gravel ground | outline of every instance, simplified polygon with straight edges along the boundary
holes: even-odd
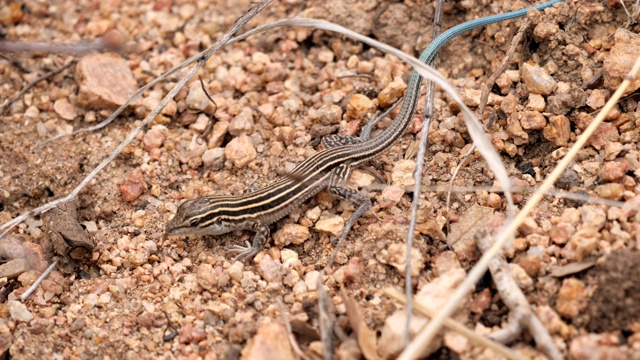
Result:
[[[343,360],[361,356],[339,290],[343,285],[359,307],[366,325],[380,334],[379,356],[394,359],[401,343],[401,305],[388,298],[381,289],[404,286],[404,240],[407,231],[415,148],[423,117],[420,110],[403,138],[350,179],[372,197],[380,222],[370,213],[360,219],[339,251],[335,266],[322,275],[334,250],[329,240],[340,230],[355,208],[322,192],[272,226],[272,241],[250,264],[232,263],[225,248],[252,239],[249,231],[218,236],[164,237],[164,227],[182,200],[208,194],[237,194],[266,185],[318,150],[317,140],[329,133],[355,134],[378,108],[386,108],[404,93],[410,69],[397,59],[333,34],[305,29],[282,29],[224,48],[199,74],[216,105],[209,101],[196,80],[179,93],[146,130],[87,186],[73,205],[24,222],[0,243],[0,352],[16,359],[143,358],[228,359],[294,358],[281,317],[281,302],[302,351],[312,358],[321,358],[317,280],[321,275],[345,335],[335,342],[335,354]],[[104,36],[112,45],[128,44],[128,52],[79,55],[7,53],[0,60],[2,103],[39,76],[76,59],[77,63],[33,87],[0,115],[0,224],[67,193],[137,126],[179,78],[154,86],[106,128],[38,146],[45,139],[99,122],[141,85],[214,43],[249,6],[251,2],[133,1],[100,2],[81,0],[74,4],[1,2],[0,32],[8,40],[72,43]],[[640,165],[637,80],[557,184],[556,189],[583,196],[577,199],[547,196],[521,228],[505,254],[512,273],[564,357],[576,359],[640,358],[639,234],[638,218]],[[640,53],[640,39],[619,1],[567,1],[529,17],[532,23],[508,70],[498,78],[482,118],[494,120],[487,130],[519,192],[514,198],[521,207],[602,107]],[[437,92],[411,269],[415,288],[433,306],[442,303],[481,254],[470,237],[478,228],[497,226],[506,203],[482,157],[474,153],[454,182],[456,186],[477,188],[453,194],[449,215],[445,209],[446,185],[471,142],[457,105],[441,92]],[[433,1],[276,1],[249,23],[249,27],[297,15],[326,18],[417,55],[430,41]],[[502,61],[522,20],[491,25],[462,35],[441,51],[438,68],[459,90],[467,106],[477,106],[483,84]],[[507,326],[510,313],[487,275],[454,318],[483,335]],[[522,8],[533,1],[450,1],[445,8],[443,28],[480,17]],[[497,355],[448,332],[425,357],[479,359]],[[61,263],[24,304],[17,300],[54,257]],[[526,357],[544,359],[527,333],[510,346]],[[211,117],[216,118],[212,133],[199,141]],[[384,119],[378,127],[385,128],[392,120]],[[631,13],[634,2],[624,1]]]

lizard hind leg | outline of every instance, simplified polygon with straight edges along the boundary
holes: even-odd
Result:
[[[372,210],[372,205],[370,199],[365,195],[357,190],[344,187],[344,184],[347,180],[351,172],[351,166],[344,164],[342,164],[333,171],[329,180],[328,192],[333,196],[339,199],[348,201],[358,206],[345,225],[344,229],[335,238],[331,240],[332,244],[337,244],[336,247],[339,247],[340,243],[344,240],[351,229],[359,217],[360,217],[369,210]],[[375,213],[376,218],[380,219]]]

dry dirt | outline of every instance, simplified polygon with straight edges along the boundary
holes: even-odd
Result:
[[[240,232],[217,236],[164,237],[164,227],[182,200],[208,194],[235,194],[266,185],[318,150],[318,138],[327,133],[354,133],[377,109],[382,91],[401,80],[406,83],[410,69],[398,60],[370,48],[323,31],[282,29],[224,48],[199,74],[217,104],[216,122],[230,122],[203,145],[196,140],[214,107],[188,96],[199,87],[196,80],[181,92],[145,136],[140,136],[80,193],[76,212],[31,218],[13,230],[0,246],[2,261],[27,257],[30,269],[17,278],[0,279],[0,349],[8,359],[150,358],[223,359],[268,357],[260,345],[289,346],[284,335],[268,326],[282,322],[278,301],[284,304],[300,347],[309,357],[321,358],[316,281],[333,253],[329,232],[355,209],[323,192],[271,227],[273,239],[251,263],[234,265],[225,248],[252,239],[252,232]],[[636,187],[640,174],[637,94],[633,93],[622,99],[603,127],[557,184],[557,189],[617,201],[604,204],[547,196],[523,226],[506,253],[526,287],[526,296],[565,358],[635,358],[640,347],[638,272],[640,241],[636,217],[640,188]],[[525,189],[537,188],[613,91],[607,77],[598,77],[615,44],[614,32],[628,25],[628,17],[618,1],[567,1],[536,15],[505,76],[491,90],[501,99],[485,109],[483,119],[495,119],[488,129],[512,180]],[[74,66],[36,85],[0,115],[0,224],[71,191],[106,155],[132,131],[177,81],[176,76],[146,92],[140,101],[105,128],[37,146],[49,137],[105,119],[113,108],[97,108],[78,95],[81,79]],[[250,6],[250,2],[135,1],[15,2],[0,1],[0,34],[10,40],[73,43],[98,37],[115,30],[135,49],[122,54],[138,87],[212,44]],[[368,190],[381,224],[370,213],[362,217],[349,235],[324,281],[336,308],[338,325],[353,339],[339,290],[341,284],[354,297],[369,328],[383,333],[386,319],[402,306],[385,296],[381,289],[405,286],[400,264],[412,193],[389,200],[380,190]],[[460,246],[450,238],[453,251],[436,235],[446,233],[446,185],[470,143],[459,109],[444,93],[437,92],[423,182],[423,202],[417,236],[414,287],[417,291],[447,272],[446,265],[470,269],[479,254],[473,243]],[[301,14],[330,19],[416,55],[430,42],[434,1],[308,1],[275,1],[247,27]],[[481,88],[503,59],[522,20],[513,20],[464,33],[441,51],[437,68],[460,90]],[[456,186],[479,188],[454,193],[449,217],[455,227],[475,205],[493,212],[504,213],[506,204],[500,192],[489,191],[496,181],[479,154],[473,156],[455,181]],[[36,77],[80,56],[40,53],[2,53],[0,97],[3,103]],[[510,315],[488,275],[467,301],[462,321],[484,335],[507,325]],[[413,124],[399,142],[369,164],[372,171],[381,174],[386,183],[402,187],[410,177],[412,152],[422,124],[423,97]],[[444,30],[467,20],[527,7],[534,1],[448,1],[443,18]],[[476,346],[449,339],[431,358],[492,358],[496,355]],[[524,83],[521,68],[527,63],[545,69],[557,85],[548,93]],[[22,307],[15,301],[54,256],[62,263]],[[247,162],[226,151],[235,138],[244,138],[257,152]],[[528,334],[510,345],[526,357],[543,358]],[[334,349],[341,359],[359,356],[352,340],[335,340]],[[588,263],[585,270],[551,276],[559,267]],[[75,219],[88,232],[55,225]],[[354,181],[365,185],[376,180],[363,170]],[[520,207],[531,195],[525,191],[515,195]],[[526,129],[523,116],[543,124]],[[401,333],[401,327],[388,324],[392,332]],[[637,33],[638,24],[625,29]],[[625,1],[630,12],[634,2]]]

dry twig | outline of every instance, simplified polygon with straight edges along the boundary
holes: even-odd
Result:
[[[533,312],[525,296],[511,276],[505,260],[501,254],[493,258],[489,264],[489,269],[495,284],[505,305],[510,309],[510,323],[507,328],[498,331],[491,335],[491,338],[504,344],[509,343],[518,338],[524,328],[528,329],[529,333],[533,336],[537,346],[546,356],[553,360],[559,360],[563,358],[561,353],[555,345],[549,333]],[[475,239],[479,248],[484,252],[489,250],[494,241],[486,230],[480,230],[475,235]]]
[[[53,261],[53,262],[38,278],[20,297],[20,301],[23,302],[30,296],[33,291],[35,291],[40,284],[50,273],[56,266],[57,265],[57,261]]]
[[[71,55],[80,56],[95,51],[118,51],[122,49],[122,39],[119,33],[115,32],[110,32],[104,37],[98,38],[94,40],[85,40],[69,44],[55,43],[38,41],[34,42],[4,40],[0,41],[0,52],[18,52],[22,53],[27,52],[68,54]]]
[[[40,82],[49,78],[61,72],[75,64],[78,60],[73,60],[68,63],[39,77],[28,84],[17,94],[12,98],[6,101],[0,108],[0,115],[12,104],[19,99],[28,91],[33,87]]]
[[[426,83],[426,99],[423,124],[421,132],[419,146],[414,174],[414,186],[410,220],[406,243],[405,294],[407,300],[406,309],[405,336],[404,334],[405,348],[409,343],[410,322],[412,314],[412,302],[411,255],[413,244],[418,209],[420,201],[422,177],[422,170],[427,149],[430,124],[433,112],[435,92],[435,83],[429,79]],[[440,33],[444,2],[443,0],[437,0],[433,23],[432,39],[436,39]],[[437,53],[432,60],[431,64],[435,64],[437,60]]]

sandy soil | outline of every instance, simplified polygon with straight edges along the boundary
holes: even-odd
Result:
[[[266,185],[318,150],[318,140],[327,133],[357,134],[357,129],[407,81],[410,69],[393,57],[327,32],[285,28],[227,47],[210,61],[199,75],[219,108],[206,101],[196,80],[181,92],[149,129],[135,140],[81,192],[74,210],[33,218],[18,226],[0,245],[2,260],[28,258],[25,272],[0,281],[0,348],[10,359],[77,358],[264,358],[279,345],[282,358],[291,351],[281,329],[280,300],[284,305],[301,348],[311,358],[321,358],[316,282],[335,249],[328,241],[355,209],[352,205],[332,199],[324,191],[271,227],[273,241],[252,262],[234,265],[226,247],[252,239],[253,233],[241,232],[218,236],[164,237],[164,227],[182,200],[208,194],[237,194]],[[520,230],[506,255],[526,296],[564,356],[577,359],[632,358],[640,345],[638,272],[637,178],[640,173],[637,95],[626,95],[557,185],[557,189],[612,201],[605,204],[547,196]],[[617,1],[568,1],[530,17],[533,22],[506,73],[491,90],[495,97],[481,117],[494,120],[487,130],[515,184],[529,190],[539,185],[614,91],[615,76],[603,66],[608,59],[615,60],[616,30],[625,27],[629,18]],[[66,194],[138,125],[178,78],[155,86],[110,126],[37,147],[43,140],[105,119],[114,107],[100,106],[80,94],[83,79],[76,65],[38,84],[0,115],[0,223]],[[0,32],[9,40],[73,43],[106,35],[123,37],[133,50],[120,55],[137,88],[210,45],[250,6],[250,2],[132,1],[99,2],[82,0],[67,4],[43,2],[2,3]],[[358,221],[323,280],[336,307],[337,322],[347,335],[333,344],[339,358],[359,357],[339,289],[342,284],[360,307],[366,324],[386,337],[401,334],[401,326],[387,320],[401,306],[383,294],[382,288],[404,288],[403,257],[411,194],[402,191],[410,182],[417,136],[422,126],[423,97],[413,124],[403,138],[368,166],[388,184],[367,190],[382,223],[369,213]],[[488,225],[493,213],[504,213],[506,204],[481,156],[473,155],[454,182],[456,186],[477,188],[453,194],[450,214],[445,209],[446,187],[453,171],[471,144],[458,108],[446,95],[437,91],[425,172],[414,264],[416,292],[456,269],[468,270],[480,254],[473,243],[460,244],[452,235]],[[288,1],[276,2],[250,22],[249,27],[297,15],[327,18],[417,55],[430,42],[434,4],[430,1]],[[473,104],[491,73],[500,65],[522,20],[513,20],[475,30],[456,38],[441,51],[437,67]],[[82,57],[47,53],[7,53],[0,61],[2,103],[39,75]],[[456,318],[483,335],[506,326],[510,315],[489,276],[479,285]],[[533,1],[452,1],[445,6],[443,29],[480,17],[522,8]],[[493,358],[495,354],[451,336],[430,357],[435,358]],[[15,301],[54,257],[62,263],[23,305]],[[543,358],[529,335],[524,334],[511,346],[526,357]],[[369,171],[358,171],[351,179],[360,186],[379,184]],[[203,143],[197,140],[212,114],[219,125]],[[531,195],[525,190],[515,197],[520,207]],[[639,41],[633,35],[627,48],[632,54]],[[451,233],[445,243],[446,220],[453,220]],[[69,222],[81,226],[62,230],[55,226]],[[482,213],[471,226],[461,221]],[[381,354],[393,359],[393,350],[381,348]],[[435,289],[443,297],[450,288]],[[636,33],[637,24],[625,28]]]

